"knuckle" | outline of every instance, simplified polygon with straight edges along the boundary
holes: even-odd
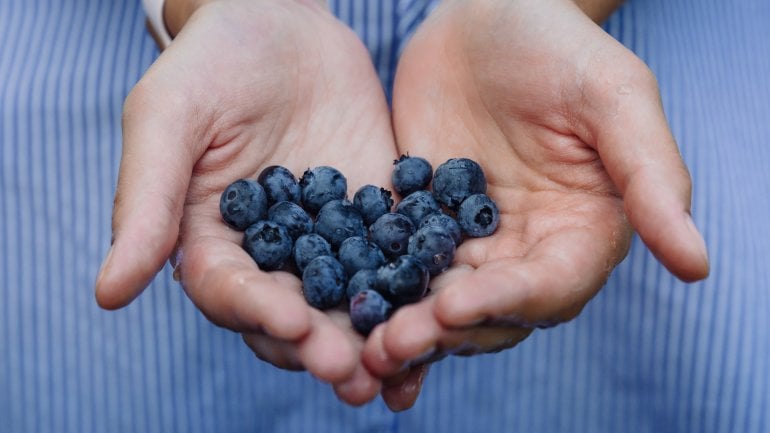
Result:
[[[631,66],[633,73],[642,89],[651,92],[658,93],[658,82],[656,77],[652,70],[640,59],[634,56],[634,61]]]
[[[151,104],[153,92],[152,87],[143,79],[138,82],[132,89],[126,97],[123,103],[122,112],[122,119],[124,128],[131,123],[131,120],[135,118],[136,114],[141,113],[147,106]]]

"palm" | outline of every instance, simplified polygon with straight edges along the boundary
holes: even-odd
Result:
[[[430,21],[403,57],[396,90],[396,130],[399,144],[416,153],[429,155],[438,162],[453,156],[468,156],[479,161],[486,170],[489,182],[489,194],[497,200],[501,211],[501,226],[496,236],[467,242],[458,249],[457,263],[487,270],[499,269],[531,258],[530,253],[560,255],[569,261],[570,272],[583,272],[574,261],[582,254],[601,261],[608,270],[622,257],[627,245],[629,229],[622,211],[622,202],[597,153],[577,125],[582,107],[580,80],[587,70],[564,68],[564,57],[585,55],[583,51],[568,46],[576,32],[545,36],[539,29],[511,28],[511,21],[498,20],[501,27],[482,34],[466,35],[450,10]],[[417,61],[440,73],[427,79],[426,74],[409,73]],[[568,307],[580,307],[594,293],[582,292]],[[575,256],[568,256],[576,238],[586,239]],[[617,240],[608,249],[607,239]],[[553,53],[555,46],[564,53]]]

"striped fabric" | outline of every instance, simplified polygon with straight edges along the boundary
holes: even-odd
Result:
[[[712,276],[701,284],[685,285],[671,277],[638,241],[603,290],[574,322],[535,334],[517,348],[500,354],[445,361],[433,367],[415,409],[392,415],[379,400],[358,410],[341,405],[327,386],[306,375],[280,371],[255,359],[236,334],[212,326],[189,302],[166,269],[130,307],[116,312],[100,311],[93,300],[93,280],[110,238],[110,212],[119,159],[121,105],[128,91],[158,54],[144,28],[142,11],[137,0],[0,0],[0,433],[55,432],[316,432],[448,432],[716,432],[770,433],[770,201],[770,1],[656,0],[630,2],[609,21],[605,29],[641,56],[658,76],[666,111],[694,180],[694,218],[704,232],[712,254]],[[390,90],[396,61],[411,33],[430,10],[430,1],[330,0],[334,12],[356,30],[370,50],[384,86]]]

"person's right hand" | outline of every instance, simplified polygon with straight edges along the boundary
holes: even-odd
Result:
[[[123,116],[123,150],[113,216],[113,244],[96,283],[96,299],[103,308],[122,308],[140,294],[173,253],[177,273],[189,298],[213,323],[242,333],[247,344],[261,358],[286,369],[306,369],[320,379],[334,384],[339,398],[356,405],[375,398],[382,384],[359,363],[363,339],[353,331],[345,311],[322,312],[309,307],[300,293],[300,279],[286,272],[262,272],[241,246],[242,234],[226,227],[219,214],[219,194],[235,179],[254,177],[268,165],[283,165],[298,175],[309,167],[331,164],[347,175],[349,192],[366,183],[386,185],[390,175],[390,163],[396,156],[387,103],[367,52],[354,34],[315,1],[213,1],[196,10],[168,49],[157,59],[126,99]]]

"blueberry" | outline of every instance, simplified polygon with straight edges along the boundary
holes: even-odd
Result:
[[[324,205],[318,213],[315,225],[315,232],[325,238],[331,245],[334,250],[338,249],[342,242],[346,239],[353,236],[366,236],[366,228],[361,215],[349,200],[332,200]]]
[[[286,228],[280,225],[270,221],[262,220],[248,227],[244,233],[243,247],[254,260],[262,270],[269,271],[280,269],[291,256],[293,241]]]
[[[369,334],[375,326],[387,320],[393,310],[393,306],[376,291],[369,290],[365,290],[360,292],[350,300],[350,318],[353,326],[356,331],[365,336]]]
[[[469,197],[461,204],[457,214],[457,220],[463,231],[468,235],[472,237],[483,237],[491,235],[496,229],[499,223],[499,211],[494,201],[484,194],[477,194]]]
[[[435,226],[443,228],[452,238],[456,245],[460,245],[462,241],[462,233],[461,228],[457,221],[452,217],[442,212],[438,212],[425,216],[418,227],[421,228],[428,226]]]
[[[374,242],[368,241],[364,236],[354,236],[348,238],[341,243],[338,253],[339,260],[345,269],[348,275],[351,276],[361,269],[377,269],[385,263],[385,258],[380,248]]]
[[[229,185],[224,191],[220,197],[220,213],[224,221],[232,228],[242,231],[258,221],[264,219],[267,211],[267,196],[263,188],[256,181],[249,179],[239,179]]]
[[[264,168],[257,178],[258,183],[264,188],[267,195],[268,205],[271,206],[276,203],[284,201],[288,201],[300,204],[301,189],[293,173],[285,167],[275,165]]]
[[[358,293],[364,290],[371,290],[376,291],[378,286],[377,281],[377,269],[361,269],[352,276],[348,282],[346,290],[346,295],[348,299],[352,299]]]
[[[464,200],[468,197],[474,194],[481,194],[486,193],[487,182],[482,169],[478,163],[466,158],[458,158],[454,159],[450,159],[438,167],[435,172],[433,179],[433,190],[436,200],[450,209],[456,211]]]
[[[419,301],[426,293],[429,280],[429,270],[419,259],[411,255],[402,255],[392,262],[379,268],[377,272],[378,286],[381,293],[389,300],[397,305],[401,305]]]
[[[410,218],[415,227],[419,225],[423,218],[430,214],[438,212],[441,210],[440,206],[430,191],[425,190],[421,190],[412,193],[404,198],[402,200],[397,206],[396,211]]]
[[[313,219],[297,204],[290,201],[281,201],[271,206],[268,211],[268,220],[275,222],[282,225],[286,228],[293,239],[296,240],[299,236],[313,232]]]
[[[409,218],[404,215],[397,213],[387,213],[380,217],[369,227],[370,237],[382,250],[387,257],[392,258],[405,254],[407,250],[408,242],[409,237],[414,233],[415,227]]]
[[[331,256],[332,252],[330,244],[322,237],[317,234],[313,233],[300,236],[295,242],[293,250],[294,261],[299,271],[303,272],[308,263],[317,257],[327,255]]]
[[[408,254],[417,258],[428,268],[431,275],[434,276],[446,270],[450,265],[454,257],[456,249],[456,245],[450,234],[442,228],[437,226],[426,226],[416,231],[414,235],[410,238],[408,246]]]
[[[397,160],[393,162],[395,166],[391,176],[391,180],[394,188],[402,197],[410,194],[416,191],[426,189],[430,183],[432,175],[432,165],[426,160],[419,157],[411,157],[407,155],[403,155]]]
[[[392,193],[386,189],[377,187],[373,185],[365,185],[354,194],[353,203],[362,215],[364,219],[364,223],[368,226],[372,224],[378,218],[384,214],[390,212],[394,203],[392,197]]]
[[[314,214],[320,211],[323,206],[330,201],[344,199],[347,193],[347,182],[345,177],[339,171],[334,168],[326,166],[322,166],[306,170],[300,180],[299,184],[301,188],[301,199],[305,209]]]
[[[346,277],[345,272],[342,266],[337,260],[330,256],[319,256],[312,260],[305,268],[302,275],[303,289],[303,294],[308,303],[312,306],[319,309],[326,309],[334,307],[341,303],[345,294]]]

